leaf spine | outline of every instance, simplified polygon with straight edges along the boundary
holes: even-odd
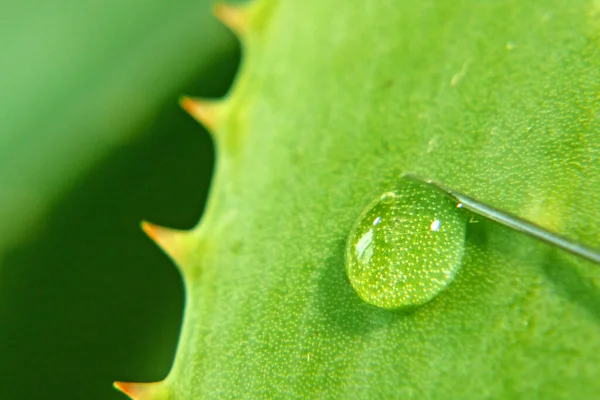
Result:
[[[246,35],[248,24],[248,14],[246,10],[246,7],[237,5],[230,5],[223,3],[216,3],[213,8],[213,13],[222,23],[228,27],[237,35],[241,37]]]
[[[150,223],[146,221],[142,221],[141,226],[142,230],[182,269],[183,263],[183,257],[185,253],[184,248],[184,241],[187,233],[184,231],[163,227]]]
[[[220,114],[219,110],[220,106],[220,102],[182,96],[180,100],[181,107],[206,128],[213,136],[219,126]]]
[[[158,396],[164,389],[163,385],[163,381],[144,383],[122,382],[116,381],[118,382],[114,382],[113,386],[120,391],[128,396],[133,400],[158,400]]]

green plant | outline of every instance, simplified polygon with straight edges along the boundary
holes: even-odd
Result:
[[[173,231],[146,224],[145,229],[179,266],[187,288],[186,314],[175,362],[165,381],[152,384],[116,384],[135,399],[262,398],[590,398],[599,392],[600,338],[600,271],[597,267],[494,223],[474,217],[467,226],[462,265],[453,282],[432,301],[411,311],[388,311],[361,302],[345,276],[344,247],[351,228],[368,202],[394,186],[404,171],[425,176],[570,237],[592,245],[600,243],[600,120],[597,113],[600,96],[599,2],[460,1],[391,2],[376,0],[363,3],[309,1],[300,3],[263,0],[243,8],[219,8],[218,14],[239,33],[246,51],[243,69],[230,96],[216,103],[184,101],[184,105],[213,131],[219,158],[206,212],[200,224],[190,232]]]

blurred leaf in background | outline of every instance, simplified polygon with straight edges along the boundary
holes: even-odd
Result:
[[[118,145],[132,141],[164,105],[180,92],[184,85],[223,57],[235,50],[235,42],[231,34],[212,17],[209,2],[205,0],[151,1],[134,1],[124,2],[115,0],[83,2],[71,0],[8,2],[4,0],[0,5],[0,41],[1,55],[0,86],[0,219],[2,223],[0,234],[0,253],[18,238],[30,236],[34,225],[62,192],[75,184],[82,173]]]
[[[208,0],[79,2],[62,0],[47,2],[0,2],[0,241],[0,399],[124,399],[110,386],[114,379],[151,380],[161,378],[169,370],[178,334],[183,300],[181,281],[175,268],[138,229],[142,218],[167,225],[189,228],[198,220],[212,170],[213,156],[210,140],[200,127],[177,106],[177,97],[186,92],[210,97],[224,95],[237,67],[240,52],[232,35],[212,17]]]

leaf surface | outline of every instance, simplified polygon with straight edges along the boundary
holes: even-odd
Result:
[[[166,381],[174,399],[219,398],[591,398],[600,391],[600,268],[475,215],[467,227],[464,261],[453,283],[430,303],[411,311],[388,311],[362,303],[346,278],[344,260],[345,239],[366,205],[397,183],[402,173],[411,172],[434,180],[573,239],[598,247],[600,242],[600,122],[598,115],[600,92],[599,4],[587,1],[447,1],[397,2],[378,0],[351,3],[339,1],[274,2],[266,0],[249,7],[243,41],[247,47],[245,65],[232,94],[226,99],[215,134],[219,159],[207,211],[198,227],[188,235],[187,253],[180,265],[186,280],[188,301],[183,331],[174,367]]]

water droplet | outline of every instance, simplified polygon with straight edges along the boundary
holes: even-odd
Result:
[[[467,219],[467,214],[450,198],[424,183],[410,179],[402,179],[394,191],[385,193],[372,202],[361,215],[349,235],[346,251],[346,266],[348,277],[357,294],[367,303],[387,309],[393,309],[423,305],[439,294],[454,278],[461,264],[464,253],[464,244]]]

